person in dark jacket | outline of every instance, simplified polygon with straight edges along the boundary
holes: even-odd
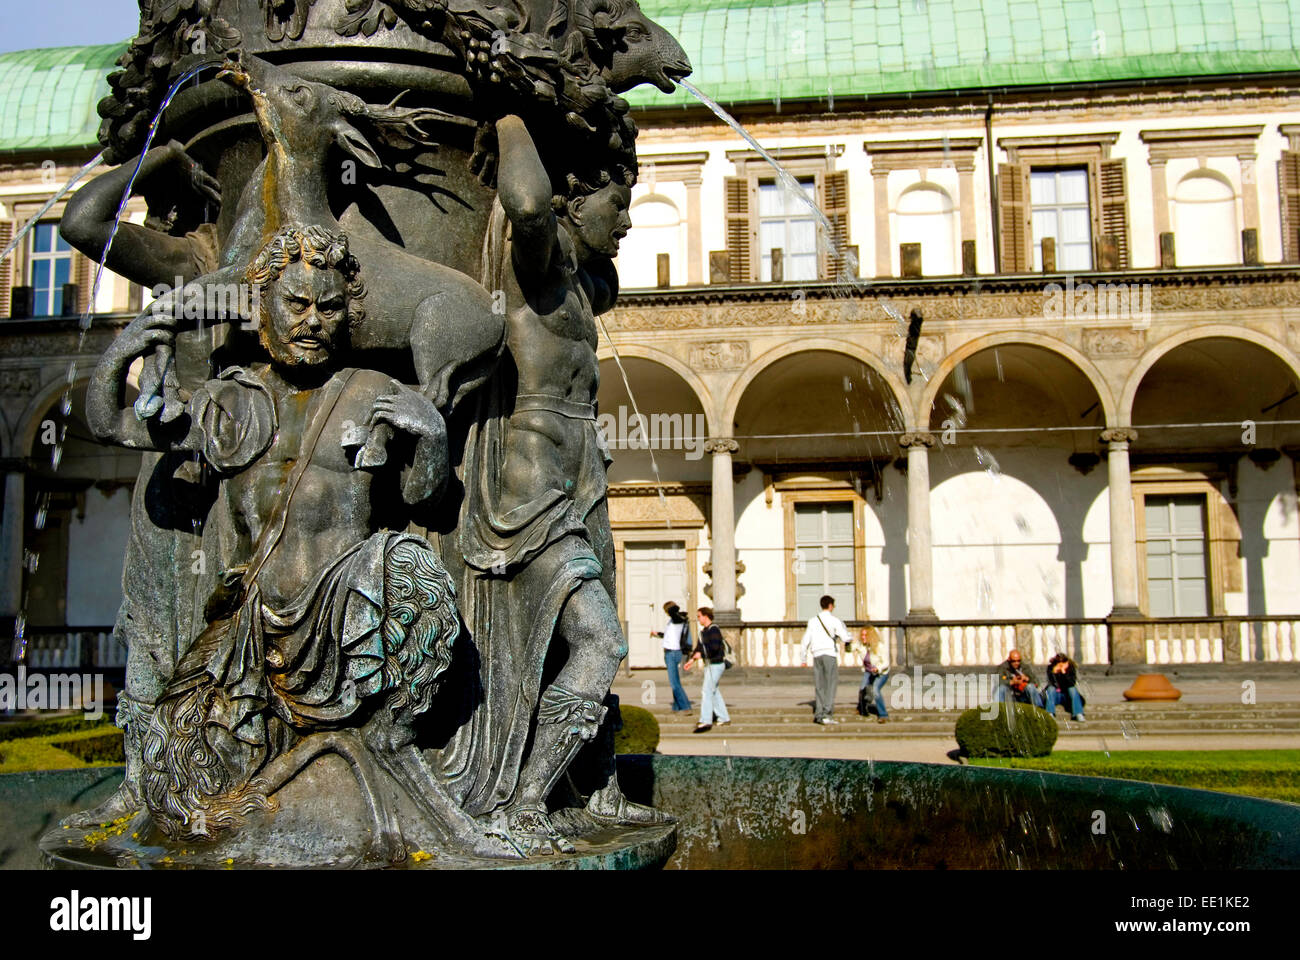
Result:
[[[1084,709],[1084,700],[1077,687],[1077,673],[1076,664],[1064,653],[1058,653],[1049,660],[1046,690],[1046,711],[1054,716],[1057,704],[1069,701],[1072,719],[1077,722],[1085,722]]]
[[[1014,702],[1031,703],[1041,709],[1044,705],[1043,698],[1029,671],[1022,668],[1022,659],[1019,651],[1011,650],[1008,654],[1008,659],[1001,664],[999,670],[1000,682],[996,697],[999,702]]]
[[[721,725],[730,723],[730,717],[718,686],[719,681],[726,668],[726,645],[721,631],[713,622],[713,610],[709,607],[700,607],[696,616],[701,629],[690,658],[683,668],[688,671],[696,661],[704,660],[701,712],[698,724],[693,733],[703,733],[711,729],[715,721]]]

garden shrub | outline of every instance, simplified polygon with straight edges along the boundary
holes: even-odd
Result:
[[[660,730],[658,722],[651,712],[643,708],[632,706],[622,706],[620,710],[622,718],[621,728],[615,731],[615,753],[620,754],[649,754],[656,751],[660,738]]]
[[[995,714],[991,710],[976,708],[964,712],[956,723],[955,736],[961,750],[969,757],[1042,757],[1050,754],[1058,736],[1058,728],[1055,719],[1044,710],[1028,704],[1018,703],[1009,704],[1001,703]]]

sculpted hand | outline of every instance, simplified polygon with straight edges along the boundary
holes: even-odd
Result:
[[[218,205],[221,203],[221,188],[218,180],[206,172],[200,164],[192,158],[178,141],[173,140],[164,147],[172,164],[187,174],[192,189],[202,197]]]
[[[373,426],[381,421],[417,437],[426,437],[438,441],[446,436],[445,422],[432,401],[416,391],[396,381],[392,381],[394,392],[376,397],[367,424]]]

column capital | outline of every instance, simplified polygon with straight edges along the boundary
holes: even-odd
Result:
[[[1101,437],[1102,442],[1109,444],[1113,444],[1124,443],[1128,444],[1135,443],[1138,438],[1138,434],[1136,430],[1130,427],[1122,427],[1118,428],[1109,428],[1102,432]]]
[[[899,438],[899,445],[905,449],[909,449],[913,447],[927,448],[932,447],[937,443],[934,433],[918,431],[914,432],[903,433]]]
[[[704,445],[705,452],[716,455],[721,454],[731,455],[737,453],[740,446],[736,440],[727,438],[717,438],[706,441]]]

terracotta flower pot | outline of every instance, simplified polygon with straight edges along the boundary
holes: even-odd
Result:
[[[1165,675],[1157,673],[1138,674],[1131,687],[1122,693],[1126,700],[1135,701],[1160,700],[1179,700],[1181,696],[1181,691],[1174,687]]]

